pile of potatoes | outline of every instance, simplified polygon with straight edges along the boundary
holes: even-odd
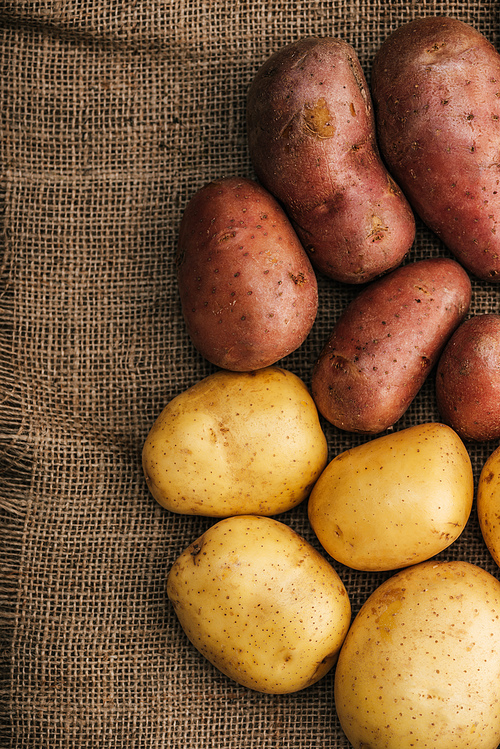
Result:
[[[471,275],[493,284],[500,281],[500,54],[477,30],[457,20],[443,16],[418,19],[395,30],[374,56],[370,91],[353,47],[336,38],[303,38],[274,53],[255,74],[247,98],[249,152],[257,179],[225,177],[204,186],[187,203],[180,226],[176,261],[182,312],[194,348],[218,370],[168,402],[152,427],[143,447],[143,469],[152,496],[169,512],[214,517],[214,524],[179,556],[168,573],[167,594],[189,640],[219,671],[252,690],[277,694],[296,692],[315,683],[335,667],[335,707],[345,734],[354,748],[458,747],[494,749],[500,744],[500,581],[471,562],[433,560],[462,534],[472,511],[475,484],[466,440],[485,441],[500,438],[500,314],[468,316],[472,295]],[[311,364],[311,387],[278,363],[306,341],[318,312],[317,273],[360,289],[335,324],[317,361]],[[477,487],[477,511],[484,542],[500,566],[500,446],[486,461]],[[353,620],[348,593],[329,558],[354,570],[392,573],[370,596]],[[442,421],[395,428],[432,370],[436,376],[436,399]],[[417,215],[436,234],[454,257],[410,261]],[[306,501],[310,523],[324,555],[276,517]],[[329,459],[322,418],[338,428],[370,439]]]

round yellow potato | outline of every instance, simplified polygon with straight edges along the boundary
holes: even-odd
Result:
[[[181,625],[192,644],[223,673],[243,686],[259,692],[280,694],[296,692],[318,681],[333,667],[350,624],[351,606],[345,587],[334,569],[319,552],[288,526],[272,518],[240,515],[220,520],[184,551],[174,563],[168,575],[167,592]]]
[[[393,570],[421,562],[440,552],[454,542],[464,529],[470,515],[474,492],[472,465],[466,447],[453,429],[441,423],[425,423],[380,437],[339,454],[326,467],[311,492],[308,508],[310,522],[321,544],[334,559],[354,569],[369,571]]]
[[[487,547],[496,564],[500,566],[500,447],[497,447],[486,460],[481,472],[478,483],[476,508],[482,536]]]
[[[389,749],[496,749],[500,741],[500,582],[484,569],[464,561],[446,562],[427,561],[397,573],[380,585],[369,597],[354,620],[340,652],[336,669],[334,690],[336,709],[343,730],[354,748]]]
[[[305,499],[327,462],[328,448],[314,401],[302,380],[289,371],[274,366],[246,373],[220,371],[207,377],[173,399],[157,418],[143,446],[143,467],[147,483],[152,494],[163,507],[175,513],[219,517],[241,514],[275,515],[290,509]]]

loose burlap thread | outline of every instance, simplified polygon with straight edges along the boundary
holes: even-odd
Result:
[[[448,14],[469,22],[498,44],[497,2],[375,2],[342,0],[303,2],[154,0],[115,4],[108,0],[0,2],[1,233],[0,358],[2,468],[0,490],[2,669],[2,745],[11,749],[182,749],[193,746],[214,749],[331,749],[349,746],[334,712],[332,673],[307,690],[288,696],[264,695],[245,689],[218,673],[187,641],[165,596],[165,578],[172,562],[213,520],[172,515],[155,503],[145,487],[140,460],[142,444],[156,416],[171,398],[214,370],[190,345],[181,315],[173,263],[178,223],[188,198],[207,181],[227,174],[253,177],[245,134],[245,96],[250,80],[269,54],[288,42],[311,34],[339,36],[354,45],[368,78],[373,54],[389,31],[419,15]],[[306,343],[280,363],[309,383],[311,367],[337,316],[356,291],[319,276],[320,306],[317,321]],[[441,558],[470,560],[499,575],[480,535],[474,511],[463,535]],[[354,614],[386,574],[357,573],[332,561],[349,591]],[[397,427],[437,419],[432,375]],[[498,287],[473,280],[473,313],[499,311]],[[420,222],[410,260],[448,253],[439,241]],[[304,505],[279,517],[318,547]],[[340,432],[323,422],[331,456],[364,440]],[[467,444],[476,476],[495,444]]]

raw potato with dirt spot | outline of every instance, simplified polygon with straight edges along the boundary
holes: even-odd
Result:
[[[250,156],[258,179],[284,206],[314,266],[329,277],[346,283],[359,284],[365,283],[398,266],[411,248],[415,233],[414,217],[407,201],[382,162],[376,141],[372,102],[362,68],[353,47],[341,39],[305,37],[275,52],[257,72],[248,91],[247,106],[247,127]]]
[[[252,180],[228,176],[205,185],[188,202],[180,224],[176,262],[178,286],[183,314],[188,332],[195,347],[207,360],[219,367],[235,371],[248,371],[272,365],[299,347],[308,335],[316,317],[318,302],[317,280],[308,257],[282,208],[271,194]]]
[[[400,27],[385,39],[375,56],[371,79],[372,93],[375,107],[379,145],[388,166],[405,193],[416,213],[441,239],[458,260],[474,275],[487,281],[500,282],[500,55],[483,34],[459,20],[440,16],[417,19]]]

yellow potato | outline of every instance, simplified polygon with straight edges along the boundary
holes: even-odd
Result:
[[[322,555],[288,526],[268,517],[250,516],[235,516],[217,522],[179,556],[168,574],[167,591],[181,625],[192,644],[223,673],[242,685],[259,692],[282,694],[301,690],[322,678],[334,664],[350,623],[351,607],[345,587],[335,571]]]
[[[481,472],[478,483],[476,507],[481,531],[485,543],[496,564],[500,566],[500,447],[497,447],[486,460]]]
[[[463,442],[449,426],[437,423],[426,423],[383,436],[341,453],[328,464],[311,492],[308,509],[310,522],[321,544],[334,559],[354,569],[376,571],[391,570],[424,561],[449,546],[463,531],[471,512],[474,489],[471,461]]]
[[[500,582],[484,569],[464,561],[444,562],[427,561],[397,573],[380,585],[367,600],[356,617],[342,647],[336,668],[334,694],[337,713],[346,736],[354,748],[387,749],[496,749],[500,741]]]
[[[223,517],[239,514],[275,515],[290,509],[305,499],[327,462],[327,444],[313,399],[303,381],[291,372],[275,366],[247,373],[220,371],[207,377],[173,399],[157,418],[143,446],[143,466],[146,480],[152,494],[162,506],[175,513]]]

